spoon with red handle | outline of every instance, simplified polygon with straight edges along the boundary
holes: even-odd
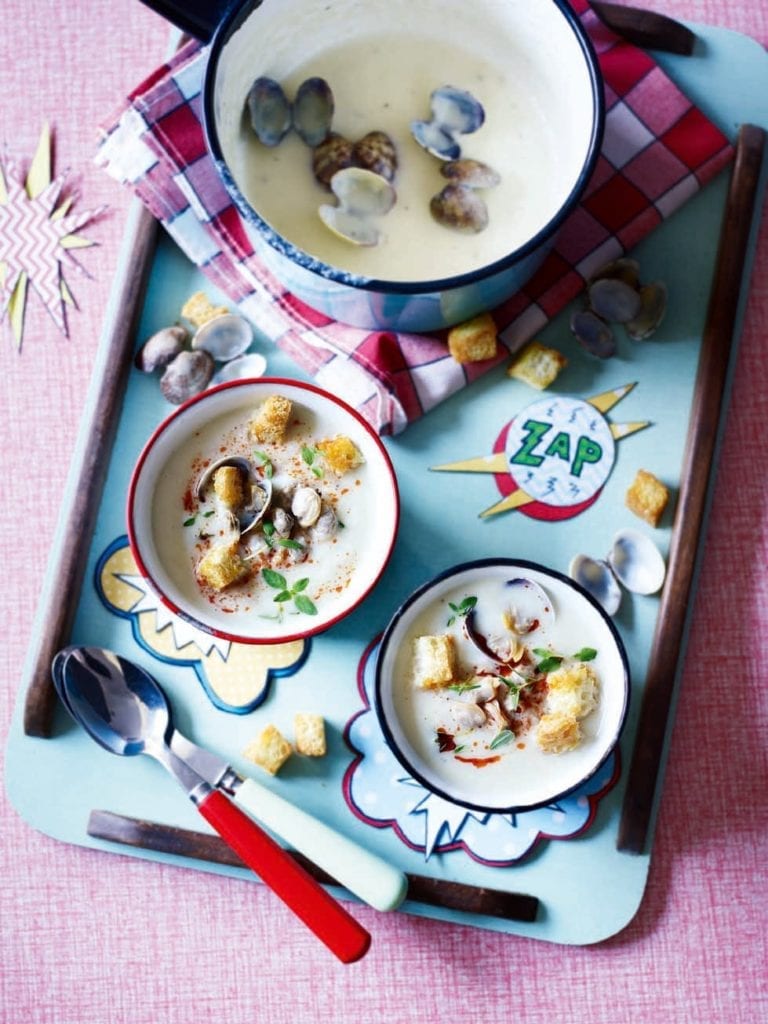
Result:
[[[114,653],[100,648],[75,647],[67,649],[65,659],[54,661],[53,678],[63,703],[72,716],[96,742],[113,754],[131,756],[145,753],[161,763],[176,779],[205,819],[238,855],[328,947],[342,962],[349,963],[359,959],[369,950],[370,934],[276,842],[222,793],[217,791],[171,750],[166,740],[170,722],[169,705],[158,684],[150,685],[146,674]]]

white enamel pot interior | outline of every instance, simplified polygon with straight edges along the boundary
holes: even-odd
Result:
[[[336,0],[326,5],[307,0],[264,0],[234,6],[219,25],[209,55],[204,92],[204,115],[208,146],[219,172],[242,215],[255,250],[283,286],[323,314],[364,328],[424,331],[444,327],[499,304],[522,286],[548,253],[560,225],[578,203],[599,154],[604,116],[603,90],[595,55],[578,18],[564,0],[421,0]],[[316,74],[327,79],[335,95],[334,129],[354,141],[372,130],[387,130],[397,145],[399,164],[394,183],[399,199],[381,223],[383,241],[375,247],[355,246],[334,236],[319,219],[318,206],[335,200],[312,176],[311,153],[294,132],[269,151],[254,139],[245,114],[246,95],[255,77],[269,76],[282,84],[290,100],[301,81]],[[487,229],[470,235],[439,225],[430,214],[429,199],[444,186],[439,160],[419,147],[410,135],[410,121],[429,117],[429,95],[446,83],[470,91],[485,107],[485,124],[474,134],[461,137],[462,155],[490,163],[502,177],[501,185],[482,194],[490,215]]]

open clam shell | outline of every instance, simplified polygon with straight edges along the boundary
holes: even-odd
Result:
[[[261,76],[254,81],[248,93],[246,101],[252,128],[261,143],[269,147],[277,146],[291,128],[292,118],[291,106],[280,84],[271,78]]]
[[[603,608],[608,615],[613,616],[618,612],[622,598],[622,592],[611,566],[607,561],[593,559],[586,555],[578,554],[571,560],[568,572],[570,577],[592,596]]]
[[[641,311],[641,298],[638,290],[619,278],[607,277],[594,281],[588,288],[589,303],[592,310],[597,316],[610,323],[620,323],[625,324],[634,319]]]
[[[319,77],[312,77],[301,83],[293,103],[292,115],[294,128],[305,143],[313,148],[321,144],[329,136],[334,110],[334,99],[332,91],[326,80]]]
[[[588,286],[599,280],[611,278],[621,280],[636,290],[640,289],[640,265],[638,261],[629,257],[620,257],[600,267],[588,280]]]
[[[650,337],[660,325],[666,313],[668,293],[666,285],[661,280],[644,286],[640,289],[640,308],[636,316],[625,324],[626,331],[630,338],[636,341],[644,340]]]
[[[662,587],[666,573],[666,566],[663,556],[653,541],[645,535],[633,529],[625,529],[616,534],[608,559],[612,572],[623,586],[635,593],[646,595],[656,593]]]
[[[487,609],[479,604],[471,608],[464,618],[464,627],[467,637],[485,657],[502,664],[510,662],[516,639],[523,637],[528,639],[540,630],[552,626],[556,618],[552,600],[539,584],[527,577],[517,577],[505,581],[501,596],[501,603],[504,610],[503,620],[497,622],[498,616],[491,617]]]
[[[259,476],[250,460],[239,456],[226,456],[210,464],[200,476],[195,487],[195,494],[198,500],[205,500],[206,495],[212,487],[213,477],[216,471],[223,466],[234,466],[241,470],[247,482],[248,496],[244,504],[234,511],[241,537],[252,530],[260,523],[271,504],[273,492],[271,479]]]
[[[434,90],[430,97],[431,121],[416,120],[411,123],[411,132],[416,142],[433,155],[442,160],[457,160],[461,154],[461,148],[455,137],[458,134],[469,134],[479,129],[485,120],[484,109],[477,99],[468,92],[449,85]]]
[[[266,358],[260,353],[250,353],[234,358],[223,364],[211,379],[211,384],[216,385],[234,380],[245,379],[255,379],[264,375],[267,367]]]
[[[253,340],[253,329],[249,321],[240,315],[227,313],[212,318],[199,327],[192,339],[191,345],[193,349],[207,351],[215,361],[226,362],[242,355],[250,346]]]
[[[609,358],[615,355],[617,349],[616,340],[611,327],[591,310],[579,310],[572,315],[570,323],[570,329],[578,341],[587,352],[602,359]]]
[[[376,245],[379,239],[379,232],[373,219],[389,212],[396,200],[395,190],[385,178],[369,170],[356,167],[349,167],[339,171],[331,178],[330,187],[340,202],[338,206],[323,205],[317,210],[322,220],[331,231],[348,241],[358,245]]]

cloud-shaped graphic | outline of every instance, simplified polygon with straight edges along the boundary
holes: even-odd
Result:
[[[130,621],[134,638],[141,648],[162,662],[188,666],[193,669],[209,698],[216,707],[234,713],[246,713],[263,703],[269,693],[269,685],[274,678],[295,673],[309,656],[310,642],[300,640],[289,643],[261,645],[239,644],[215,637],[191,625],[169,611],[159,600],[138,572],[125,535],[115,539],[99,558],[95,572],[95,586],[100,599],[109,611]]]
[[[374,675],[378,646],[378,638],[365,651],[358,670],[358,686],[363,707],[348,723],[344,737],[356,755],[344,778],[344,795],[350,808],[360,820],[376,828],[390,827],[409,848],[423,852],[426,861],[434,853],[462,850],[474,860],[490,866],[508,866],[523,857],[541,839],[568,839],[583,833],[593,821],[599,800],[618,782],[619,772],[618,752],[613,753],[595,776],[572,794],[546,807],[518,814],[480,813],[461,808],[431,793],[406,773],[387,746],[373,710]]]

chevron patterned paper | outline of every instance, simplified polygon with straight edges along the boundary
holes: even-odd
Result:
[[[70,213],[71,197],[59,203],[66,175],[51,176],[51,141],[49,129],[45,126],[25,181],[16,162],[8,157],[0,158],[0,322],[8,315],[16,347],[22,348],[25,305],[30,284],[61,332],[68,335],[64,304],[75,302],[61,272],[65,264],[84,274],[84,269],[73,254],[73,250],[94,244],[74,233],[103,211],[104,207],[75,214]]]

